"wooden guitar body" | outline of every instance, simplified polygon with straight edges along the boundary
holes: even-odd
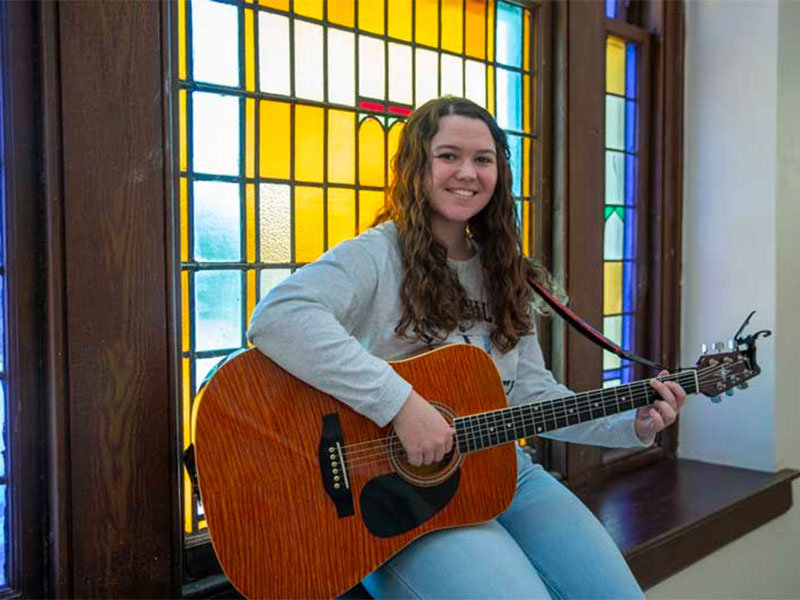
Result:
[[[516,487],[516,464],[513,445],[504,445],[468,454],[454,453],[437,466],[415,469],[406,463],[390,427],[380,428],[338,401],[291,376],[254,348],[228,360],[210,380],[196,406],[194,430],[198,473],[205,513],[215,551],[229,580],[244,596],[263,598],[327,598],[342,593],[418,537],[433,530],[492,520],[510,504]],[[507,402],[500,377],[490,357],[478,347],[452,344],[392,365],[424,398],[439,405],[448,418],[506,408]]]

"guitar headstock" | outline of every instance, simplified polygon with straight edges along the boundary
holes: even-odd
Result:
[[[713,344],[714,352],[704,352],[696,364],[699,392],[714,399],[723,393],[732,391],[736,387],[743,389],[747,387],[746,382],[760,374],[761,370],[755,360],[755,345],[749,345],[741,350],[736,343],[730,342],[725,352],[726,345],[722,343]]]

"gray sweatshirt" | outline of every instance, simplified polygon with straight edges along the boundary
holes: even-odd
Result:
[[[398,337],[394,330],[402,315],[402,306],[399,292],[403,276],[402,261],[395,223],[384,223],[336,246],[316,261],[303,267],[271,290],[254,309],[247,338],[266,355],[290,373],[316,388],[336,398],[381,426],[388,424],[398,412],[411,392],[412,386],[386,363],[430,348],[422,342]],[[546,368],[535,331],[523,337],[514,349],[503,354],[489,343],[491,324],[480,259],[478,255],[465,261],[448,260],[449,266],[456,271],[471,303],[479,316],[472,326],[455,328],[444,343],[466,343],[482,347],[493,359],[502,378],[510,404],[515,405],[572,395],[571,391],[557,382]],[[560,440],[613,447],[643,447],[633,428],[635,410],[620,414],[550,432],[547,437]]]

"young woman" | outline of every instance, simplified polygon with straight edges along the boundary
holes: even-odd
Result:
[[[521,254],[505,134],[485,110],[468,100],[446,97],[425,103],[408,118],[393,165],[395,181],[376,225],[358,237],[342,243],[274,288],[256,307],[247,336],[263,353],[294,375],[338,399],[381,426],[392,424],[413,465],[437,463],[452,449],[454,430],[436,410],[385,362],[419,352],[441,343],[456,342],[480,345],[494,358],[512,405],[570,395],[545,368],[534,325],[534,299],[525,279],[529,272],[546,283],[548,274]],[[588,509],[568,490],[518,450],[518,488],[510,508],[496,520],[474,526],[437,531],[421,537],[364,580],[365,587],[376,598],[639,598],[642,593],[614,542]],[[557,439],[615,447],[647,446],[657,432],[673,422],[686,397],[679,384],[652,381],[661,399],[650,407],[563,429],[549,436]]]

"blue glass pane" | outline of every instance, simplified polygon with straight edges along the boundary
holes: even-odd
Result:
[[[510,167],[513,180],[512,195],[516,197],[521,196],[521,189],[522,175],[521,171],[522,165],[522,140],[520,136],[512,135],[507,136],[509,146],[510,156]]]
[[[630,98],[635,98],[637,94],[637,46],[633,43],[628,43],[626,50],[626,96]]]
[[[195,274],[195,302],[196,350],[232,349],[242,346],[242,309],[241,302],[242,296],[241,271],[200,271]]]
[[[618,379],[621,377],[621,369],[614,369],[610,370],[603,371],[603,380]]]
[[[496,54],[498,62],[515,67],[521,67],[522,61],[522,11],[521,7],[498,1],[497,10],[497,24],[496,31],[497,49]]]
[[[518,230],[521,235],[522,229],[522,214],[523,210],[521,201],[515,201],[516,221]]]
[[[622,344],[624,349],[629,350],[633,349],[633,330],[634,320],[631,314],[627,314],[623,316],[623,335]]]
[[[7,569],[7,562],[6,558],[7,552],[7,530],[6,532],[7,522],[6,516],[7,494],[7,485],[0,485],[0,586],[6,586],[8,582],[6,573]]]
[[[497,120],[499,125],[503,128],[521,131],[522,127],[521,106],[522,100],[521,96],[522,86],[522,81],[521,74],[498,68],[497,71],[497,83],[496,87],[497,97]]]
[[[238,175],[240,162],[240,101],[237,97],[195,91],[192,95],[192,107],[193,163],[195,172],[222,175]]]
[[[623,312],[634,311],[635,289],[635,263],[631,260],[627,260],[623,262],[623,289],[622,308]]]
[[[4,477],[6,474],[6,446],[5,442],[6,436],[6,412],[5,389],[5,382],[0,380],[0,477]]]
[[[606,17],[611,18],[616,18],[617,11],[616,4],[616,0],[606,0],[605,5]]]
[[[622,371],[622,383],[628,383],[632,381],[632,369],[630,368],[623,368]]]
[[[194,185],[194,256],[196,261],[239,261],[241,253],[240,188],[239,184],[214,181],[197,181]]]
[[[239,86],[239,70],[238,9],[234,6],[203,0],[193,0],[191,6],[192,20],[191,24],[193,57],[192,64],[194,80],[231,86]]]
[[[5,331],[5,283],[4,276],[0,276],[0,370],[5,372],[5,346],[4,341],[5,339],[4,335]]]
[[[635,152],[636,148],[636,118],[637,106],[635,101],[627,101],[625,109],[625,138],[626,150],[629,152]]]
[[[630,206],[635,205],[636,201],[636,156],[629,154],[625,154],[625,204]]]
[[[606,151],[605,195],[605,204],[622,205],[624,196],[624,154],[620,152],[610,151]]]
[[[625,226],[624,259],[631,259],[635,258],[636,241],[635,237],[636,231],[636,213],[634,208],[630,207],[625,209]]]

